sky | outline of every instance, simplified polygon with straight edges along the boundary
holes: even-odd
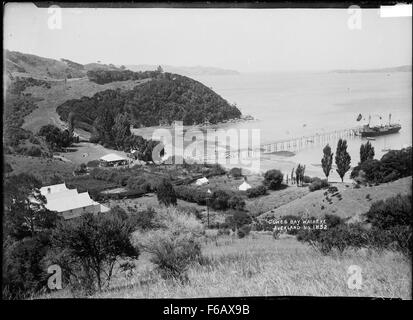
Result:
[[[100,61],[117,65],[144,64],[183,66],[206,66],[237,70],[241,72],[308,71],[343,69],[361,69],[411,65],[412,59],[412,17],[380,18],[379,9],[361,9],[361,14],[342,9],[86,9],[61,9],[61,28],[53,28],[59,25],[47,8],[37,8],[32,4],[18,4],[8,3],[5,8],[4,19],[4,45],[6,49],[57,59],[66,58],[83,64]]]

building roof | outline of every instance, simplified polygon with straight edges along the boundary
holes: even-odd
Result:
[[[250,186],[245,180],[239,187],[239,190],[245,191],[251,188],[251,184]]]
[[[100,160],[102,160],[108,162],[118,161],[127,160],[127,159],[119,155],[112,153],[110,154],[108,154],[100,158]]]
[[[206,177],[202,177],[204,178],[197,179],[196,183],[197,185],[201,185],[209,182],[209,181]]]
[[[63,199],[77,197],[78,193],[77,189],[69,189],[63,191],[51,193],[49,194],[45,194],[46,199],[48,202],[53,200],[56,199],[62,199],[62,201],[67,201]]]
[[[62,212],[66,211],[94,205],[100,205],[100,204],[92,200],[89,195],[87,191],[83,193],[77,193],[76,195],[64,197],[60,197],[54,198],[49,200],[46,195],[47,202],[45,206],[48,210],[53,211]]]
[[[63,184],[59,184],[47,186],[40,188],[40,190],[41,194],[45,196],[47,194],[55,193],[70,190],[66,187],[65,183],[61,183]]]

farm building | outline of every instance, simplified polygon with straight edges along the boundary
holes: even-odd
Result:
[[[89,195],[88,192],[80,193],[75,189],[68,189],[64,183],[62,184],[47,186],[40,188],[41,194],[46,198],[47,202],[45,206],[48,210],[58,212],[66,220],[73,218],[78,217],[87,212],[96,214],[102,212],[106,212],[110,209],[92,200]]]
[[[99,159],[100,163],[101,166],[106,167],[115,167],[121,165],[126,165],[130,162],[129,161],[128,159],[116,154],[112,153],[113,154],[108,154],[104,156]]]
[[[251,185],[249,184],[245,181],[237,188],[241,191],[245,191],[251,188]]]
[[[209,181],[206,177],[204,177],[196,180],[196,185],[202,185],[210,182]]]

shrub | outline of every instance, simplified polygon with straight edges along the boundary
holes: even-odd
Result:
[[[218,236],[225,235],[230,235],[230,229],[226,228],[219,228],[217,234]]]
[[[242,177],[242,169],[240,168],[235,167],[233,168],[229,171],[229,173],[230,175],[235,178],[239,178]]]
[[[157,196],[159,203],[166,205],[166,206],[175,205],[177,204],[177,200],[176,196],[175,191],[171,183],[165,179],[163,179],[161,183],[157,186],[156,191]]]
[[[205,205],[209,196],[209,194],[205,191],[198,188],[193,187],[193,186],[182,185],[180,186],[175,186],[175,191],[177,198],[190,202],[196,203],[200,205]]]
[[[351,178],[361,183],[385,183],[396,180],[400,178],[410,176],[412,173],[412,147],[400,150],[392,150],[385,154],[380,160],[372,159],[368,159],[363,162],[354,168],[351,174]]]
[[[373,203],[369,211],[365,215],[367,222],[371,223],[373,227],[384,230],[399,226],[410,226],[412,222],[411,203],[412,199],[411,195],[405,196],[397,195],[397,196],[390,198],[386,200],[381,200]]]
[[[147,230],[152,229],[157,227],[156,223],[155,222],[155,216],[156,214],[153,208],[148,208],[145,210],[136,212],[136,213],[132,212],[132,210],[129,210],[131,216],[131,220],[135,228],[139,228],[142,230]]]
[[[272,190],[276,190],[280,188],[283,180],[283,174],[278,170],[268,170],[264,175],[264,183],[268,188]]]
[[[91,160],[93,161],[89,161],[87,164],[87,167],[91,168],[95,168],[99,167],[99,160]]]
[[[145,232],[139,231],[134,234],[135,243],[141,250],[151,253],[151,260],[156,266],[162,277],[166,279],[171,278],[182,280],[187,280],[186,272],[190,264],[198,260],[201,255],[201,251],[200,238],[203,233],[203,228],[201,223],[192,215],[188,215],[171,208],[165,208],[158,211],[153,222],[159,227],[153,230],[149,230]]]
[[[251,230],[251,226],[249,225],[244,225],[242,226],[238,229],[237,234],[238,238],[243,238],[249,234]]]
[[[216,210],[224,210],[228,209],[229,205],[228,203],[230,199],[230,194],[223,190],[217,190],[213,192],[211,197],[209,203],[211,207],[212,208]]]
[[[246,212],[242,211],[234,211],[226,217],[225,221],[229,227],[235,230],[243,226],[243,225],[250,224],[252,223],[252,219],[250,215]]]
[[[228,207],[235,210],[244,210],[246,204],[242,197],[238,195],[234,195],[230,197],[228,201]]]
[[[36,146],[32,146],[28,148],[26,152],[28,156],[39,157],[42,155],[42,151],[40,147]]]
[[[309,189],[311,192],[325,188],[329,186],[328,181],[325,179],[318,179],[320,178],[316,179],[309,185]]]
[[[259,186],[251,188],[246,191],[248,197],[251,198],[260,197],[258,196],[265,195],[267,192],[267,188],[263,185],[259,185]]]
[[[308,176],[304,176],[303,178],[303,182],[305,183],[309,183],[313,182],[313,178],[312,178]]]

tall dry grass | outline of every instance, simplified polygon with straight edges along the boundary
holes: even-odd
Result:
[[[290,238],[275,240],[268,234],[253,234],[241,240],[229,236],[209,237],[209,241],[204,241],[203,258],[188,269],[188,282],[184,283],[169,279],[163,280],[146,261],[146,267],[127,281],[123,276],[115,280],[111,290],[95,295],[94,298],[181,298],[204,297],[247,296],[361,296],[411,299],[411,274],[410,261],[399,253],[387,251],[379,253],[375,251],[361,250],[356,251],[348,250],[341,254],[323,255],[311,247]],[[347,283],[349,276],[347,272],[350,265],[359,265],[362,269],[362,290],[349,290]]]

